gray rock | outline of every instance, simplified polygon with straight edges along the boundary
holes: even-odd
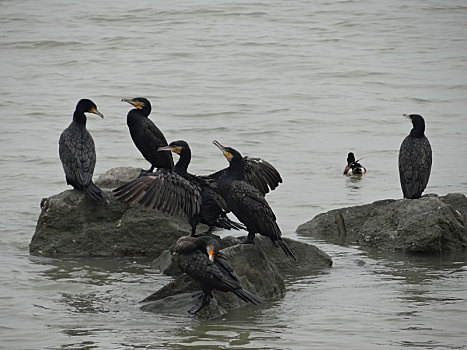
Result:
[[[222,253],[227,257],[243,286],[246,289],[265,300],[270,300],[282,297],[285,292],[285,284],[275,265],[268,259],[263,251],[258,247],[254,245],[244,245],[243,244],[222,249]],[[186,314],[193,305],[195,301],[191,298],[191,292],[200,290],[199,285],[191,278],[185,274],[182,274],[173,281],[142,301],[145,305],[141,306],[143,310],[160,313],[181,313]],[[247,303],[239,299],[235,294],[228,292],[223,292],[215,290],[213,293],[213,299],[209,305],[201,310],[198,314],[200,317],[209,319],[218,317],[230,310],[245,306]],[[249,307],[256,307],[250,303]]]
[[[319,238],[335,244],[359,244],[366,247],[389,251],[399,251],[409,253],[435,253],[464,250],[467,244],[466,216],[467,212],[467,198],[462,194],[450,194],[446,196],[426,195],[419,199],[384,200],[365,205],[332,210],[326,213],[320,214],[307,223],[300,225],[297,229],[297,234]]]
[[[284,240],[292,250],[297,258],[297,262],[293,261],[285,255],[279,245],[273,243],[269,238],[257,235],[253,246],[259,247],[268,259],[277,269],[282,274],[287,274],[291,273],[296,275],[310,272],[314,269],[320,269],[332,266],[333,262],[329,255],[313,245],[283,237]],[[179,276],[182,272],[171,259],[171,252],[168,250],[164,252],[152,262],[151,267],[165,274],[173,276]],[[242,241],[246,239],[246,235],[240,238],[229,236],[222,239],[217,235],[221,248],[239,245]]]
[[[143,207],[137,204],[122,204],[110,195],[108,203],[104,201],[96,202],[91,200],[80,191],[72,190],[67,190],[61,193],[42,200],[41,205],[42,209],[30,245],[30,253],[34,255],[59,256],[141,256],[149,255],[157,256],[167,249],[180,237],[191,231],[186,218],[170,216],[154,210]]]
[[[220,240],[221,246],[228,246],[221,250],[229,260],[234,270],[238,276],[244,288],[266,300],[280,298],[285,293],[285,287],[282,275],[297,276],[313,274],[318,270],[332,266],[332,260],[328,255],[312,245],[286,238],[284,239],[297,257],[297,262],[291,261],[278,246],[273,244],[269,238],[259,236],[255,237],[255,244],[242,244],[239,238],[229,236]],[[194,302],[189,293],[200,289],[197,283],[181,271],[172,260],[170,251],[165,251],[152,264],[154,268],[158,269],[162,272],[173,276],[177,276],[175,280],[157,291],[141,302],[146,303],[142,308],[147,311],[162,313],[180,313],[185,314],[192,307]],[[218,317],[233,309],[243,306],[247,304],[239,299],[233,294],[217,291],[213,292],[214,299],[208,307],[202,309],[199,314],[203,318],[213,318]]]
[[[141,168],[125,167],[117,167],[111,169],[107,171],[98,178],[95,183],[98,186],[102,188],[115,188],[120,186],[138,177],[142,169]]]

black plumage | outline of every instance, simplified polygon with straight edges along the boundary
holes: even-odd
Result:
[[[409,135],[402,142],[399,153],[399,173],[401,186],[404,198],[415,199],[420,198],[429,180],[432,163],[432,152],[430,144],[424,133],[425,131],[425,123],[422,116],[416,114],[404,115],[412,121],[413,127]]]
[[[282,184],[282,179],[277,169],[268,162],[260,158],[244,156],[243,159],[244,170],[242,180],[253,186],[264,195],[278,187],[281,182]],[[217,181],[221,176],[227,172],[229,168],[228,167],[209,175],[203,176]]]
[[[209,303],[212,297],[212,290],[219,290],[225,292],[232,292],[244,301],[257,305],[261,303],[261,299],[243,288],[232,268],[229,262],[219,251],[219,243],[211,236],[202,236],[198,237],[184,236],[178,239],[173,249],[172,258],[181,270],[194,279],[199,282],[201,289],[203,293],[198,304],[194,305],[190,310],[191,313],[196,313],[203,307]]]
[[[69,126],[63,131],[59,139],[59,156],[65,173],[67,184],[71,185],[78,190],[82,190],[86,193],[94,200],[98,201],[106,198],[108,195],[93,183],[92,178],[96,161],[96,154],[94,141],[91,135],[86,128],[87,117],[84,113],[93,113],[103,118],[103,116],[97,109],[95,103],[88,99],[83,99],[79,101],[73,114],[73,119]]]
[[[161,168],[155,173],[140,177],[114,190],[118,199],[127,202],[137,201],[141,204],[161,210],[171,214],[183,213],[187,216],[192,229],[191,234],[195,236],[197,226],[200,222],[209,226],[209,231],[206,233],[211,233],[212,227],[217,227],[227,229],[245,229],[242,224],[231,221],[226,215],[227,205],[216,189],[216,182],[211,179],[197,176],[188,172],[188,166],[191,160],[191,151],[189,145],[182,140],[172,142],[169,146],[159,148],[160,153],[170,151],[181,155],[172,172]],[[172,203],[167,206],[167,202]]]
[[[346,175],[359,175],[366,174],[366,168],[362,166],[359,162],[362,159],[356,160],[353,152],[349,152],[348,155],[347,160],[347,164],[344,170],[343,174]]]
[[[246,226],[248,232],[248,236],[245,243],[253,243],[256,233],[268,237],[274,242],[278,242],[285,254],[294,260],[296,260],[295,256],[282,238],[280,229],[276,222],[276,217],[266,200],[263,193],[255,187],[244,181],[245,164],[244,159],[238,151],[230,147],[225,147],[216,141],[212,141],[223,153],[226,158],[230,163],[228,167],[217,180],[218,188],[219,192],[223,197],[232,213]]]
[[[152,164],[151,165],[150,169],[141,173],[143,174],[150,173],[156,168],[173,169],[174,163],[170,152],[159,152],[157,151],[159,147],[167,146],[167,141],[164,135],[149,117],[151,110],[151,104],[146,98],[138,97],[137,98],[127,99],[125,98],[121,100],[134,106],[135,108],[129,111],[127,115],[127,122],[132,140],[145,159]]]

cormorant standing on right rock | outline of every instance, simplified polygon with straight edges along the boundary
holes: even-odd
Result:
[[[257,305],[261,303],[261,299],[243,288],[228,261],[219,251],[219,243],[211,236],[202,236],[198,237],[184,236],[178,239],[173,249],[172,258],[181,270],[199,282],[203,293],[198,304],[188,311],[194,314],[210,302],[212,295],[212,290],[218,290],[226,292],[232,292],[237,295],[240,299]]]
[[[166,138],[153,122],[148,117],[151,112],[151,104],[146,98],[140,97],[129,99],[125,98],[121,100],[132,105],[136,108],[131,110],[127,113],[127,124],[129,128],[131,137],[134,143],[145,159],[152,164],[151,165],[150,169],[141,173],[144,174],[152,172],[154,168],[173,169],[174,163],[170,152],[158,152],[158,148],[168,145]]]
[[[405,114],[403,116],[408,118],[412,121],[413,127],[409,135],[404,140],[401,145],[399,153],[399,170],[401,187],[403,192],[404,198],[415,199],[420,198],[427,185],[430,176],[432,161],[432,152],[430,144],[424,133],[425,129],[425,123],[422,115],[412,114],[409,115]]]
[[[347,165],[344,170],[343,174],[346,175],[361,175],[366,174],[366,168],[362,166],[359,162],[362,159],[356,160],[355,159],[354,153],[350,152],[348,154],[347,161]]]
[[[230,147],[225,147],[216,141],[212,142],[221,150],[228,161],[230,163],[228,167],[217,180],[219,191],[225,200],[230,210],[246,227],[248,231],[247,239],[245,243],[253,243],[256,233],[268,237],[274,242],[278,242],[285,254],[294,260],[296,260],[295,256],[282,238],[280,229],[277,224],[275,215],[266,200],[263,194],[258,189],[244,181],[245,164],[243,156],[236,150]]]
[[[87,117],[84,113],[93,113],[103,118],[103,116],[97,109],[95,103],[88,99],[81,99],[78,103],[73,114],[73,119],[69,126],[61,133],[59,140],[59,155],[65,174],[67,184],[71,185],[78,190],[82,190],[90,196],[95,201],[105,199],[108,195],[92,182],[92,178],[96,160],[96,156],[94,140],[86,128]]]

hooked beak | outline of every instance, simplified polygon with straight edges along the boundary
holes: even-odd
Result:
[[[90,110],[89,113],[92,113],[97,115],[102,118],[104,118],[104,115],[97,110],[97,108],[94,108]]]
[[[171,146],[163,146],[161,147],[160,147],[156,150],[159,151],[173,151],[173,147]]]
[[[410,115],[409,114],[405,114],[404,112],[403,117],[409,118],[407,119],[411,120],[412,119]]]
[[[120,101],[128,103],[132,105],[136,108],[141,109],[144,105],[143,103],[134,99],[126,98],[122,98],[122,100]]]
[[[213,144],[219,148],[222,152],[223,154],[229,162],[232,160],[232,156],[230,152],[228,152],[226,148],[219,143],[218,141],[214,140],[213,139]]]
[[[212,143],[216,146],[223,152],[225,151],[225,147],[220,144],[217,140],[213,140]]]

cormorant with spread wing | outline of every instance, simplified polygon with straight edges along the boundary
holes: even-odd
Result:
[[[69,126],[63,131],[59,139],[59,155],[66,177],[67,184],[71,185],[78,190],[82,190],[89,195],[89,197],[96,201],[105,199],[108,195],[92,182],[92,178],[96,161],[96,154],[94,141],[91,135],[86,128],[87,117],[84,113],[93,113],[103,118],[103,116],[97,109],[95,103],[88,99],[81,99],[78,103],[73,114],[73,119]]]
[[[246,226],[248,233],[247,239],[245,243],[253,243],[256,233],[268,237],[274,242],[278,242],[285,254],[294,260],[296,260],[295,256],[282,238],[280,229],[277,224],[275,215],[266,200],[263,193],[259,190],[245,181],[245,160],[241,154],[236,150],[230,147],[225,147],[216,141],[212,141],[222,152],[230,164],[228,168],[220,175],[217,181],[219,193],[223,196],[231,212]]]
[[[430,176],[432,161],[432,152],[430,144],[424,133],[425,129],[425,123],[422,115],[412,114],[409,115],[405,114],[403,116],[408,118],[412,121],[413,127],[409,135],[402,142],[399,153],[399,171],[401,187],[403,192],[404,198],[415,199],[420,198],[427,185]]]
[[[145,159],[152,164],[148,171],[142,171],[142,175],[153,172],[154,168],[173,169],[174,165],[171,153],[167,152],[158,152],[159,147],[167,146],[167,140],[163,134],[153,122],[149,119],[149,115],[151,112],[151,104],[146,98],[140,97],[129,99],[125,98],[121,100],[132,105],[136,108],[129,111],[127,115],[127,124],[129,128],[131,137],[134,143]]]
[[[159,148],[159,152],[172,151],[180,156],[173,171],[165,169],[160,169],[154,173],[142,176],[114,190],[118,199],[127,202],[135,202],[161,210],[170,214],[177,214],[180,210],[186,214],[192,229],[191,235],[196,236],[196,227],[200,222],[208,225],[209,229],[205,234],[210,234],[214,226],[226,229],[245,229],[242,224],[231,221],[226,214],[227,206],[221,195],[216,191],[216,182],[212,179],[200,177],[189,173],[188,168],[191,158],[191,151],[189,145],[182,140],[172,142],[167,146]]]
[[[219,290],[225,292],[232,292],[244,301],[257,305],[261,303],[261,299],[250,292],[244,289],[236,276],[229,262],[219,251],[219,243],[211,236],[203,236],[197,237],[183,236],[178,239],[173,249],[172,258],[181,270],[199,282],[203,293],[200,301],[189,310],[190,313],[196,313],[209,303],[212,297],[212,290]]]

